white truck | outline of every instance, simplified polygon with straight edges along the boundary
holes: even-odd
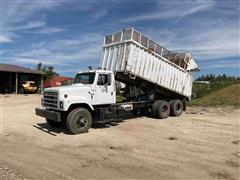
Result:
[[[67,128],[74,134],[88,132],[88,130],[94,122],[106,122],[114,120],[120,113],[128,111],[133,111],[136,115],[147,114],[152,114],[153,117],[162,119],[166,118],[170,115],[179,117],[186,108],[185,102],[191,100],[192,82],[192,76],[191,71],[197,70],[198,66],[188,53],[180,54],[171,52],[161,46],[132,28],[130,28],[105,36],[103,48],[103,53],[99,70],[88,70],[79,72],[76,76],[73,85],[45,89],[42,98],[42,108],[36,108],[36,115],[46,118],[47,123],[51,126],[57,127],[66,124]],[[117,102],[117,82],[125,85],[122,101]]]

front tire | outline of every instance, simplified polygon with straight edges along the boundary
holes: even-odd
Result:
[[[66,122],[66,125],[69,131],[74,134],[78,134],[88,132],[88,129],[91,127],[92,123],[92,116],[88,109],[84,108],[77,108],[73,110],[68,114]]]

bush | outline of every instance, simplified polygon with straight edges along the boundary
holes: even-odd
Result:
[[[211,93],[212,92],[216,91],[225,87],[229,86],[233,84],[239,84],[240,82],[240,77],[228,76],[224,75],[226,74],[216,76],[212,74],[207,75],[203,76],[202,76],[196,79],[196,81],[208,81],[211,83],[209,84],[193,83],[193,90],[194,98],[200,98],[205,96]]]

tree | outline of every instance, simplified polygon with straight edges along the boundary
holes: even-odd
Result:
[[[59,74],[54,71],[54,67],[52,66],[48,66],[41,64],[43,63],[38,63],[36,69],[38,71],[44,72],[45,73],[47,78],[50,78],[54,76],[59,76]]]
[[[42,71],[42,63],[38,63],[36,68],[38,72],[39,71]]]
[[[226,74],[219,75],[217,76],[211,73],[212,74],[203,75],[197,78],[196,81],[208,81],[212,82],[225,81],[239,81],[240,79],[240,77],[231,76],[227,76]]]
[[[59,76],[59,74],[55,72],[54,71],[54,67],[53,66],[48,66],[46,71],[45,69],[45,72],[48,78],[55,76]]]

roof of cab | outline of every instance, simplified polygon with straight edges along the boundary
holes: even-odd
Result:
[[[113,71],[100,69],[101,70],[85,70],[77,72],[79,73],[88,73],[92,72],[99,73],[113,73]]]

